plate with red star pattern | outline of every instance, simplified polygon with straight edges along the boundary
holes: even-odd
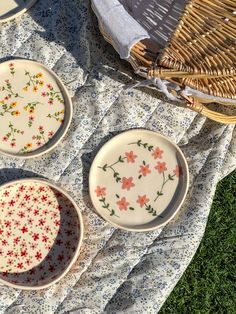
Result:
[[[6,1],[0,1],[0,22],[6,22],[10,20],[14,19],[20,15],[24,13],[29,9],[35,4],[37,0],[8,0]]]
[[[17,181],[11,182],[4,185],[0,188],[0,281],[11,286],[23,289],[41,289],[47,287],[60,280],[68,271],[77,258],[82,241],[83,231],[83,226],[82,217],[76,204],[68,194],[53,184],[43,180],[37,179],[23,179]]]
[[[139,129],[127,131],[116,136],[109,141],[100,149],[93,162],[90,170],[89,183],[90,196],[93,204],[98,213],[106,220],[115,226],[125,230],[141,232],[154,230],[164,225],[174,217],[182,205],[187,193],[189,182],[189,175],[187,162],[180,148],[167,138],[153,131]]]

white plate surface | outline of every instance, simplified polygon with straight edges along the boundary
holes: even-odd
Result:
[[[166,138],[154,132],[146,130],[131,130],[118,135],[105,144],[100,150],[94,160],[90,170],[89,181],[90,194],[94,207],[101,216],[112,224],[120,228],[132,231],[148,231],[156,229],[165,224],[177,213],[185,198],[188,189],[189,177],[187,163],[180,149]]]
[[[33,6],[37,0],[1,0],[0,3],[0,22],[6,22],[10,20],[14,19],[18,16],[26,12],[29,8]]]
[[[0,64],[0,70],[1,74],[0,79],[0,152],[17,157],[29,158],[38,156],[54,148],[65,134],[70,124],[72,116],[72,103],[66,88],[56,74],[43,65],[33,61],[17,59],[5,62]]]

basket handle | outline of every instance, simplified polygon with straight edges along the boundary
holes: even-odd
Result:
[[[186,100],[186,106],[191,109],[209,118],[214,121],[226,124],[235,124],[236,122],[236,116],[231,116],[220,113],[214,111],[209,109],[200,102],[195,98],[190,96],[186,96],[183,92],[179,94]]]

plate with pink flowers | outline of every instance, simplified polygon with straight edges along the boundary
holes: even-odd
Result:
[[[0,22],[6,22],[15,18],[24,13],[34,5],[37,0],[7,0],[3,1],[0,1]]]
[[[1,63],[0,68],[1,73],[0,80],[0,152],[16,157],[28,158],[35,157],[47,152],[55,147],[68,130],[72,116],[72,104],[68,92],[59,77],[49,69],[43,65],[33,61],[17,59]]]
[[[33,178],[34,179],[24,179],[8,183],[0,187],[0,282],[13,287],[24,289],[40,289],[48,287],[62,278],[68,271],[77,258],[79,253],[80,247],[82,242],[83,228],[82,216],[76,204],[70,196],[62,189],[47,181]]]
[[[90,171],[89,180],[89,187],[91,200],[97,212],[106,220],[115,226],[127,230],[140,232],[154,230],[162,226],[171,220],[177,213],[183,203],[187,193],[189,182],[189,175],[187,162],[180,148],[167,138],[153,131],[137,129],[139,130],[132,130],[119,134],[106,143],[100,150],[93,161]]]

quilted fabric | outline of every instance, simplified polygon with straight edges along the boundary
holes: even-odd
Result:
[[[11,57],[28,58],[44,63],[55,71],[63,80],[71,94],[74,108],[74,117],[68,134],[55,150],[41,158],[29,160],[17,160],[0,156],[1,169],[0,174],[1,183],[21,177],[41,176],[46,177],[67,189],[78,203],[83,214],[85,225],[85,238],[80,256],[72,269],[66,277],[50,288],[37,292],[22,291],[4,286],[0,288],[0,313],[82,313],[157,313],[160,308],[190,262],[202,238],[217,182],[235,168],[236,146],[236,133],[234,125],[221,125],[208,120],[190,111],[163,101],[154,89],[123,90],[123,86],[134,82],[131,71],[127,63],[119,60],[112,47],[103,41],[97,27],[97,21],[92,12],[89,0],[39,0],[28,13],[14,21],[0,26],[0,59],[5,60]],[[159,132],[179,144],[186,156],[189,164],[191,184],[186,201],[177,217],[162,229],[154,232],[139,234],[116,230],[97,216],[92,207],[88,194],[88,170],[99,147],[115,134],[124,130],[138,127],[142,127]]]

